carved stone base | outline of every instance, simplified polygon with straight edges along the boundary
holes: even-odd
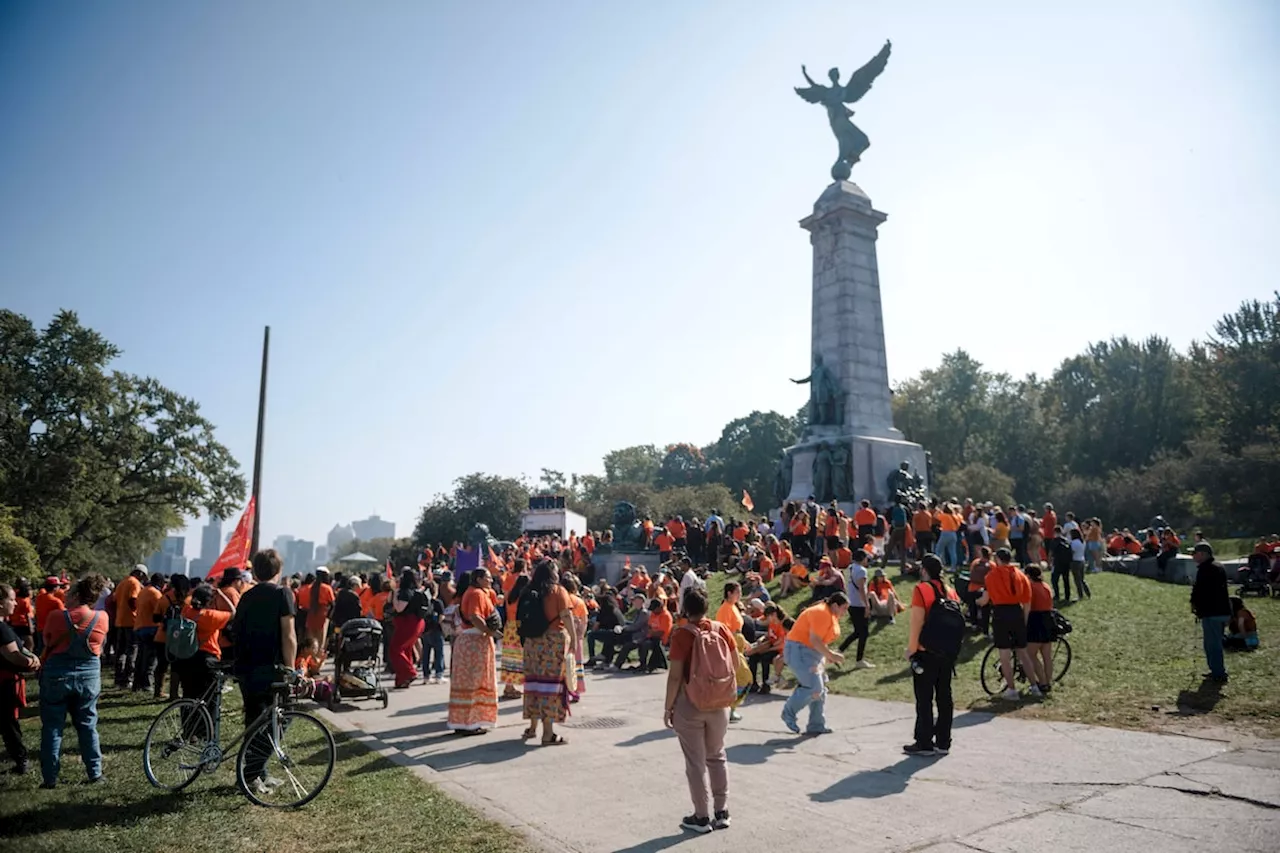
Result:
[[[912,470],[926,480],[925,485],[928,489],[925,449],[919,444],[904,440],[872,435],[828,436],[816,435],[787,450],[792,462],[792,484],[788,501],[804,501],[813,493],[822,504],[836,498],[848,513],[860,501],[868,498],[876,508],[884,508],[891,498],[886,479],[904,460],[910,462]],[[816,494],[813,479],[814,461],[823,443],[830,445],[841,444],[849,450],[851,470],[848,478],[852,486],[852,494]]]

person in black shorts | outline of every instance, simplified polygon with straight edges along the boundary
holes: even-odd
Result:
[[[1012,657],[1016,652],[1024,672],[1034,680],[1036,670],[1027,648],[1027,623],[1030,611],[1032,590],[1029,579],[1012,561],[1012,554],[1008,548],[1001,548],[996,551],[994,564],[989,568],[985,578],[985,589],[978,601],[978,606],[991,605],[991,629],[993,644],[999,651],[1001,671],[1006,683],[1006,690],[1003,695],[1006,700],[1016,701],[1021,697],[1013,681]],[[1034,681],[1027,692],[1035,698],[1042,695]]]

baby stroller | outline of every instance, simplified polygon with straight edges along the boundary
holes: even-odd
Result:
[[[1251,554],[1246,565],[1238,570],[1237,581],[1240,585],[1237,594],[1242,597],[1249,593],[1265,597],[1271,594],[1268,560],[1265,555]]]
[[[382,642],[382,625],[373,619],[360,618],[347,621],[337,632],[337,647],[334,659],[335,668],[334,689],[328,703],[330,710],[336,710],[341,698],[380,700],[384,709],[389,701],[388,693],[380,682]]]

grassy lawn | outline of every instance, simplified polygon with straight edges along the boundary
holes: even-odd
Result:
[[[517,834],[484,819],[409,772],[337,733],[338,761],[329,784],[313,802],[297,811],[257,808],[235,790],[233,759],[211,776],[203,775],[186,790],[175,795],[151,787],[144,777],[140,758],[147,728],[162,704],[139,701],[132,694],[111,690],[101,697],[99,729],[108,784],[86,785],[73,730],[68,726],[59,788],[40,791],[36,752],[27,777],[0,777],[0,851],[65,853],[74,851],[226,853],[269,850],[275,853],[342,853],[446,851],[477,853],[502,853],[532,849]],[[225,696],[224,723],[231,721],[233,737],[242,718],[236,692]],[[24,736],[29,748],[38,745],[39,718],[24,720]]]
[[[1201,674],[1206,671],[1200,630],[1189,611],[1189,588],[1119,574],[1103,573],[1087,577],[1094,597],[1063,609],[1075,628],[1069,639],[1074,655],[1069,672],[1045,701],[1013,704],[988,699],[979,682],[979,666],[988,644],[981,636],[968,640],[952,683],[957,707],[1015,714],[1019,717],[1080,722],[1138,729],[1185,728],[1192,726],[1225,725],[1245,733],[1280,736],[1280,706],[1275,692],[1280,680],[1280,648],[1275,627],[1280,624],[1280,600],[1248,598],[1246,603],[1258,619],[1262,644],[1257,652],[1227,654],[1230,683],[1217,692],[1201,688]],[[852,671],[852,646],[845,665],[830,671],[832,692],[872,699],[912,701],[912,685],[903,655],[907,637],[907,613],[902,613],[894,625],[873,623],[865,657],[878,668]],[[897,568],[887,569],[902,601],[908,602],[914,581],[895,577]],[[723,599],[723,575],[708,580],[713,613]],[[793,615],[810,599],[807,591],[789,596],[780,603]],[[850,629],[847,621],[841,625],[845,637]],[[776,582],[769,590],[776,597]]]

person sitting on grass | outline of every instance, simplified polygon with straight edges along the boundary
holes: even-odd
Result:
[[[632,596],[631,600],[635,606],[630,619],[621,632],[620,646],[613,661],[612,668],[618,670],[622,670],[632,651],[638,650],[648,635],[648,626],[649,612],[647,608],[647,602],[641,597]]]
[[[835,592],[843,589],[845,585],[842,575],[834,566],[830,558],[823,556],[819,561],[818,571],[811,584],[812,596],[807,606],[823,601]]]
[[[636,670],[651,673],[657,668],[668,669],[663,649],[668,642],[675,618],[668,608],[665,600],[654,598],[648,604],[647,635],[640,645],[640,660]]]
[[[1256,620],[1253,613],[1248,609],[1240,597],[1232,596],[1230,601],[1232,612],[1228,622],[1227,633],[1223,641],[1223,649],[1237,651],[1252,651],[1258,648],[1259,644]]]
[[[776,660],[780,659],[785,641],[786,631],[782,622],[784,614],[776,604],[769,604],[764,607],[766,626],[764,636],[746,650],[747,661],[751,676],[751,683],[747,691],[767,695],[772,691],[769,684],[770,670]]]
[[[793,561],[785,573],[780,575],[779,596],[783,597],[809,585],[809,569],[799,561]]]
[[[883,568],[876,568],[873,577],[868,586],[868,604],[870,608],[872,618],[888,619],[889,624],[895,624],[895,615],[905,609],[896,596],[896,592],[891,582],[886,578]]]

